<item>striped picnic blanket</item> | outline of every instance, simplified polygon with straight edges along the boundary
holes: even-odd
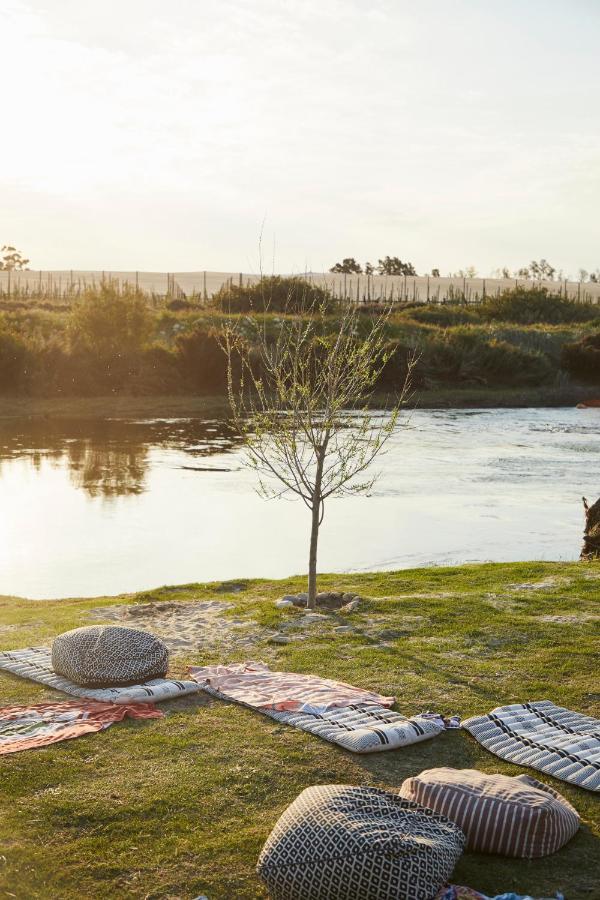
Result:
[[[62,701],[55,703],[43,703],[26,706],[12,706],[0,708],[0,755],[46,746],[53,743],[106,729],[112,724],[127,717],[144,719],[162,717],[163,713],[150,704],[119,704],[91,701]]]
[[[549,700],[498,707],[488,714],[467,719],[462,724],[484,747],[501,758],[520,765],[531,767],[559,779],[593,791],[600,791],[600,720],[557,706]]]
[[[310,704],[302,703],[303,708],[293,709],[276,709],[271,705],[259,705],[241,699],[242,693],[239,689],[234,695],[221,691],[212,686],[210,678],[206,678],[206,669],[190,667],[191,676],[198,678],[201,688],[212,696],[225,701],[232,701],[262,714],[282,724],[289,725],[310,733],[350,751],[362,754],[396,749],[434,737],[444,730],[443,721],[417,716],[410,719],[377,702],[358,702],[341,706],[329,706],[325,703],[319,712]],[[326,689],[331,683],[323,678],[322,689],[317,692],[322,703],[326,698]],[[291,677],[296,673],[282,673]]]
[[[153,679],[137,685],[107,688],[95,688],[83,687],[56,673],[52,668],[51,651],[44,646],[0,652],[0,669],[15,675],[41,683],[55,689],[77,697],[105,702],[122,703],[142,703],[159,702],[197,692],[201,689],[194,681],[163,678]]]

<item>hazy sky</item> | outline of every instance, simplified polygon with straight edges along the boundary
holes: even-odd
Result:
[[[514,268],[542,255],[567,272],[600,267],[600,0],[374,0],[169,0],[0,0],[0,77],[3,84],[0,151],[0,244],[11,241],[28,253],[34,268],[256,271],[259,267],[258,241],[262,226],[266,269],[322,271],[346,254],[373,261],[387,253],[411,260],[421,273],[438,266],[444,273],[472,264],[484,275],[501,264]]]

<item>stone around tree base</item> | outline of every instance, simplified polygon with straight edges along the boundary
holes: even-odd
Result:
[[[316,604],[317,608],[329,610],[337,610],[345,612],[351,612],[358,608],[361,599],[358,595],[347,592],[335,592],[321,592],[316,595]],[[308,593],[300,593],[293,595],[285,595],[274,603],[279,608],[284,608],[293,605],[300,608],[306,608],[308,600]]]

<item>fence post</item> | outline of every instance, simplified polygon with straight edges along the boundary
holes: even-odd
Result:
[[[430,277],[428,274],[427,279],[427,303],[431,302],[430,301]]]
[[[204,270],[203,275],[203,299],[206,303],[207,297],[206,274]]]
[[[243,285],[243,276],[241,272],[239,274],[239,287],[241,288]]]

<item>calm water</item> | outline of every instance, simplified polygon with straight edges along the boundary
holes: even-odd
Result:
[[[254,474],[245,467],[240,441],[225,421],[196,419],[51,421],[11,419],[0,422],[0,593],[40,598],[118,593],[166,584],[250,576],[280,577],[306,570],[308,513],[300,502],[264,500],[256,496]],[[321,571],[358,571],[489,560],[577,559],[582,529],[582,494],[594,499],[600,494],[600,410],[528,410],[424,411],[413,413],[408,427],[400,428],[376,466],[382,475],[371,496],[330,500],[322,530],[320,558]]]

